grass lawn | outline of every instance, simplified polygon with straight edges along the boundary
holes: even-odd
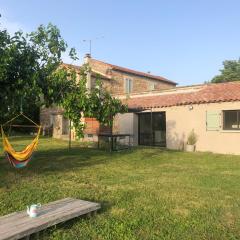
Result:
[[[0,163],[0,215],[4,215],[14,211],[26,209],[26,206],[32,203],[47,203],[61,198],[70,197],[99,202],[102,204],[102,209],[94,218],[79,218],[45,231],[41,235],[41,239],[92,239],[96,240],[105,239],[119,240],[132,239],[240,239],[240,156],[220,155],[205,153],[186,153],[174,151],[165,151],[155,148],[139,148],[129,151],[110,154],[106,152],[92,149],[82,149],[75,146],[70,152],[67,148],[67,142],[43,138],[34,159],[27,168],[20,170],[13,169],[3,157],[1,148]],[[25,144],[26,141],[15,140],[16,144]]]

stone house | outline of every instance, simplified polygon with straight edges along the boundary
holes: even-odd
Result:
[[[170,89],[176,87],[176,83],[165,78],[160,76],[156,76],[149,73],[142,72],[111,64],[92,58],[88,53],[84,59],[84,63],[88,63],[91,69],[87,76],[87,86],[90,90],[95,84],[97,74],[103,83],[103,87],[109,91],[114,97],[131,96],[135,94],[144,93],[149,93],[157,91],[162,90]],[[41,125],[43,126],[44,134],[46,134],[51,131],[54,138],[69,139],[69,120],[64,117],[63,113],[63,109],[56,108],[51,108],[41,109],[40,116]],[[85,118],[84,121],[86,123],[85,136],[84,140],[97,140],[97,135],[102,132],[108,132],[113,130],[100,125],[95,119],[89,118]],[[78,71],[80,71],[81,66],[77,66],[68,64],[63,64],[64,67],[69,68],[74,68]],[[74,132],[71,133],[73,140],[75,137]],[[116,126],[114,130],[118,131]],[[116,120],[115,126],[118,125]]]

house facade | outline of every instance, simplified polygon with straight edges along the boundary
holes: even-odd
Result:
[[[157,93],[149,95],[136,95],[128,99],[123,99],[128,105],[132,112],[118,116],[118,128],[121,133],[130,133],[134,135],[133,145],[146,145],[166,147],[172,149],[184,150],[186,146],[187,138],[190,133],[193,129],[197,136],[196,151],[208,151],[218,153],[240,154],[240,82],[233,82],[231,83],[208,84],[186,87],[181,87],[170,90],[161,91]]]
[[[84,63],[88,63],[92,69],[88,74],[88,78],[87,85],[90,90],[95,85],[96,75],[100,76],[103,85],[113,96],[122,100],[122,102],[128,105],[129,112],[124,114],[118,114],[114,120],[113,129],[109,129],[99,124],[95,119],[89,118],[82,119],[86,124],[86,128],[84,132],[84,141],[98,141],[98,134],[109,132],[120,134],[132,134],[132,145],[136,146],[141,145],[165,147],[171,149],[184,150],[186,146],[187,138],[190,133],[193,129],[197,136],[196,151],[208,151],[218,153],[240,154],[240,82],[196,85],[197,86],[176,87],[176,83],[167,79],[162,77],[125,68],[107,63],[94,59],[87,55],[84,60]],[[62,109],[54,108],[41,110],[41,123],[46,132],[50,125],[53,131],[53,137],[57,138],[68,139],[70,134],[72,139],[75,139],[74,131],[69,132],[69,121],[64,117]],[[65,65],[69,67],[81,68],[77,66]]]
[[[91,69],[91,74],[98,74],[102,77],[105,77],[105,79],[102,79],[103,85],[113,96],[130,95],[138,93],[148,92],[152,92],[157,90],[161,90],[170,89],[176,86],[176,83],[165,78],[160,76],[156,76],[149,73],[145,73],[122,67],[100,61],[92,58],[87,54],[84,59],[84,63],[88,63]],[[90,89],[94,83],[95,79],[90,78],[92,79]]]
[[[170,89],[176,87],[176,83],[160,76],[156,76],[149,73],[145,73],[111,64],[93,58],[87,53],[84,59],[84,64],[89,64],[91,70],[87,75],[87,86],[89,90],[94,87],[97,75],[102,82],[104,88],[108,90],[114,97],[128,96],[128,97],[134,94],[145,93],[150,93],[156,91]],[[70,134],[69,129],[69,120],[64,117],[63,113],[63,109],[53,107],[51,108],[47,108],[41,109],[40,115],[40,119],[44,134],[51,132],[54,138],[68,139]],[[94,118],[84,118],[83,120],[86,124],[86,128],[84,132],[84,141],[97,141],[97,137],[99,133],[105,133],[113,130],[103,126],[101,126]],[[63,64],[63,67],[70,68],[74,68],[78,72],[82,67],[68,64]],[[73,130],[71,133],[72,140],[76,138]]]

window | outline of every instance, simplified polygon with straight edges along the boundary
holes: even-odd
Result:
[[[127,93],[128,94],[132,92],[133,84],[133,83],[132,79],[128,78],[125,78],[125,93]]]
[[[227,111],[223,111],[223,130],[240,130],[240,110],[225,110]]]
[[[138,114],[138,121],[139,119],[138,126],[138,135],[139,145],[149,145],[166,147],[166,113],[164,112],[156,112],[152,113],[142,113]]]
[[[155,83],[154,82],[150,82],[149,85],[149,90],[151,91],[155,90]]]

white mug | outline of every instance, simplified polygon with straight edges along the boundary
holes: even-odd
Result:
[[[32,218],[33,218],[37,217],[38,213],[37,214],[37,209],[41,207],[41,205],[39,202],[38,204],[34,204],[29,207],[28,205],[27,208],[27,214]]]

